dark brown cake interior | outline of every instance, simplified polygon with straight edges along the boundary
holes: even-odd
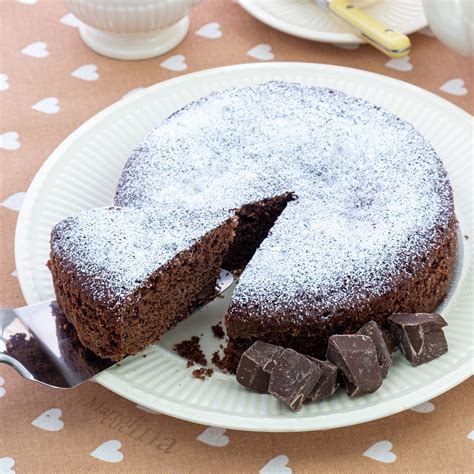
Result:
[[[247,204],[236,211],[239,221],[235,236],[227,254],[224,259],[222,265],[225,269],[238,272],[243,270],[249,262],[262,242],[266,238],[277,219],[284,210],[288,203],[297,198],[291,191],[283,194]]]

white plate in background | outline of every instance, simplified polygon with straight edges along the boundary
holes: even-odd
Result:
[[[432,143],[447,168],[454,192],[457,217],[465,234],[471,232],[473,219],[472,184],[472,132],[470,115],[440,97],[407,83],[365,71],[335,66],[303,63],[269,63],[230,66],[193,73],[163,82],[117,102],[89,120],[69,136],[44,163],[31,184],[19,215],[15,244],[15,254],[19,280],[25,298],[29,304],[54,298],[50,274],[45,265],[49,251],[49,233],[54,223],[79,210],[112,204],[117,180],[132,149],[155,124],[192,100],[214,91],[238,85],[259,83],[271,80],[285,80],[330,87],[370,100],[410,122]],[[122,396],[150,409],[198,423],[242,430],[265,431],[303,431],[335,428],[369,421],[396,413],[428,400],[448,390],[472,375],[473,335],[472,309],[473,305],[471,240],[460,238],[464,257],[458,268],[458,282],[443,313],[449,324],[446,331],[450,352],[434,361],[413,369],[399,354],[381,388],[373,394],[350,400],[342,391],[328,400],[305,405],[299,413],[292,413],[270,396],[253,393],[239,386],[233,376],[220,373],[203,382],[192,377],[185,361],[170,350],[173,343],[203,333],[202,344],[208,356],[222,343],[211,335],[210,326],[223,318],[228,299],[217,299],[205,310],[182,323],[145,352],[148,357],[131,357],[96,377],[97,382]]]
[[[363,39],[356,35],[348,24],[333,14],[316,5],[315,0],[239,0],[240,5],[252,16],[271,27],[291,35],[314,41],[338,44],[353,44],[366,43]],[[379,0],[378,2],[365,8],[367,12],[394,30],[399,31],[405,34],[410,34],[428,26],[421,0]]]

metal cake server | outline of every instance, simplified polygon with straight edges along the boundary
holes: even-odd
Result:
[[[115,364],[113,361],[102,359],[81,344],[74,328],[67,320],[64,314],[54,300],[14,309],[0,309],[0,363],[6,363],[15,369],[26,379],[41,383],[54,388],[72,388],[86,381]],[[216,283],[216,289],[215,298],[230,288],[234,280],[232,273],[222,270]],[[193,314],[201,310],[212,301],[208,301],[197,308]]]

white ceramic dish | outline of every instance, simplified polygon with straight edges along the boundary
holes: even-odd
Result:
[[[471,182],[472,168],[471,116],[440,97],[404,82],[360,70],[324,65],[297,63],[272,63],[229,66],[195,73],[158,84],[116,103],[89,120],[66,139],[46,161],[32,182],[19,215],[15,246],[17,268],[22,291],[29,304],[53,297],[51,279],[45,264],[48,257],[50,228],[59,220],[81,209],[111,204],[117,180],[130,151],[155,123],[190,101],[213,91],[237,85],[263,82],[269,80],[286,80],[331,87],[371,100],[412,123],[431,141],[447,167],[454,190],[457,214],[463,233],[469,233],[472,228],[473,210]],[[464,256],[458,268],[458,282],[443,313],[450,324],[446,331],[450,349],[447,355],[414,369],[399,355],[382,387],[372,395],[351,400],[342,393],[320,403],[309,404],[296,414],[291,413],[270,396],[252,393],[240,387],[231,375],[217,373],[205,383],[194,379],[184,361],[170,350],[173,343],[203,332],[204,349],[209,356],[220,342],[211,335],[210,326],[223,317],[228,299],[217,299],[205,310],[186,321],[165,336],[160,343],[147,349],[147,357],[134,356],[97,377],[97,382],[123,396],[150,409],[195,422],[244,430],[267,431],[302,431],[334,428],[369,421],[396,413],[432,398],[459,383],[472,374],[473,334],[472,311],[473,298],[470,240],[460,238]]]
[[[80,20],[79,33],[84,42],[93,50],[103,55],[116,59],[133,60],[149,58],[164,54],[178,45],[184,38],[188,32],[190,23],[188,15],[192,7],[198,4],[201,0],[153,0],[65,0],[66,7]]]
[[[314,41],[338,44],[355,44],[366,43],[363,39],[353,33],[352,29],[344,22],[331,13],[317,6],[313,0],[239,0],[240,5],[250,14],[262,22],[278,30],[291,35]],[[427,26],[427,21],[423,11],[422,0],[382,0],[366,8],[367,12],[384,23],[391,28],[406,34],[410,34]]]

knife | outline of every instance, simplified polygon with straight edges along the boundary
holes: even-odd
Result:
[[[357,34],[370,44],[388,56],[395,58],[399,58],[409,55],[411,46],[410,39],[404,34],[393,30],[389,28],[381,22],[370,15],[365,11],[355,6],[349,0],[314,0],[318,5],[336,15],[354,28]]]

